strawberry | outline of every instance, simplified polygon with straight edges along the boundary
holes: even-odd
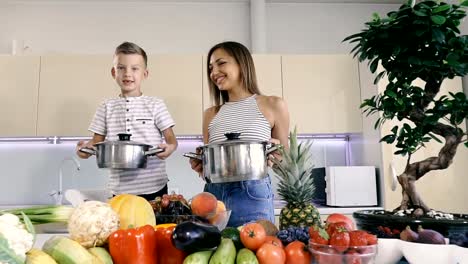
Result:
[[[349,231],[352,229],[349,229],[348,224],[344,222],[334,222],[336,223],[331,223],[327,224],[327,232],[330,237],[332,236],[335,231],[339,229],[343,229],[347,231]]]
[[[310,241],[311,241],[316,244],[324,245],[328,245],[329,243],[329,237],[326,231],[322,228],[316,225],[313,226],[309,228],[309,233]]]
[[[333,246],[334,246],[335,249],[340,252],[344,252],[347,248],[348,249],[350,242],[350,238],[349,234],[346,230],[340,229],[336,231],[335,231],[331,237],[329,241],[329,244]]]
[[[331,248],[324,248],[322,249],[321,249],[317,252],[313,254],[316,262],[313,263],[322,264],[341,264],[342,262],[342,256],[335,250]]]
[[[349,246],[351,247],[360,246],[364,246],[368,245],[367,235],[368,233],[362,230],[357,230],[349,232],[350,239],[350,243]]]
[[[377,240],[378,242],[377,236],[366,232],[367,244],[369,245],[373,245],[377,244]]]
[[[357,251],[353,250],[348,250],[350,251],[347,251],[344,257],[345,263],[348,264],[362,264],[361,258],[359,253]]]

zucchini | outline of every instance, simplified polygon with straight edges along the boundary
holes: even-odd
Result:
[[[189,255],[184,259],[183,264],[208,264],[213,251],[198,251],[200,252],[196,252]]]
[[[236,254],[236,249],[232,240],[228,238],[222,238],[220,245],[218,247],[211,258],[209,262],[209,264],[235,264]]]
[[[98,259],[99,259],[102,264],[113,264],[112,258],[107,250],[101,247],[92,247],[94,248],[89,248],[88,251]]]
[[[257,259],[255,254],[250,250],[246,248],[242,248],[237,254],[236,260],[236,264],[257,264],[259,263]]]
[[[221,232],[221,236],[224,238],[228,238],[232,240],[237,250],[239,250],[244,247],[240,239],[240,232],[237,228],[231,227],[227,227]]]

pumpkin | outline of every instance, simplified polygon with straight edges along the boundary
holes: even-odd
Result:
[[[150,203],[145,199],[141,197],[135,195],[129,194],[120,194],[110,199],[109,203],[112,209],[117,212],[120,218],[120,229],[134,228],[146,225],[156,225],[155,215],[152,207]]]

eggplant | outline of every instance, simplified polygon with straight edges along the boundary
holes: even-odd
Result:
[[[175,247],[183,251],[190,252],[213,250],[220,244],[221,240],[221,233],[217,227],[213,225],[209,224],[201,223],[190,221],[186,221],[177,225],[174,230],[172,236],[172,242]]]

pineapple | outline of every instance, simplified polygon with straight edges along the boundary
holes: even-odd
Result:
[[[290,226],[297,227],[309,227],[315,224],[321,225],[320,215],[317,209],[311,202],[314,194],[315,187],[311,176],[311,172],[314,166],[312,160],[311,150],[312,142],[309,141],[298,144],[297,139],[297,132],[295,128],[290,134],[290,146],[288,151],[280,149],[283,158],[281,162],[273,158],[273,169],[279,181],[278,186],[278,193],[281,198],[288,203],[282,209],[279,217],[280,225],[280,229],[285,229]]]

